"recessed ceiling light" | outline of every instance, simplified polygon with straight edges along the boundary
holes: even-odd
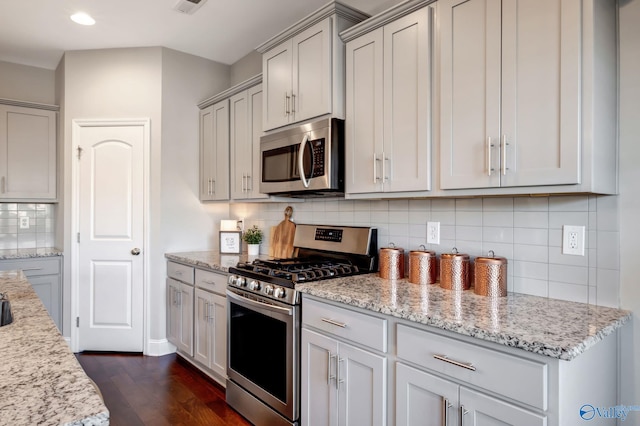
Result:
[[[74,14],[69,18],[78,24],[90,26],[95,24],[95,20],[89,15],[83,12],[79,12]]]

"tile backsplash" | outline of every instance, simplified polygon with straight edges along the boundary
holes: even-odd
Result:
[[[487,254],[489,250],[508,259],[508,291],[614,307],[619,307],[619,277],[620,237],[617,196],[577,195],[573,196],[444,199],[354,200],[310,200],[300,203],[239,203],[230,205],[230,218],[244,218],[247,226],[257,225],[265,230],[265,240],[261,248],[261,253],[268,253],[269,229],[282,221],[284,208],[290,204],[294,210],[292,220],[298,223],[374,226],[378,228],[378,243],[381,248],[391,243],[409,250],[418,249],[422,244],[438,253],[449,252],[454,248],[473,257]],[[561,254],[563,225],[585,226],[585,256]],[[440,222],[440,245],[426,244],[427,221]]]
[[[23,249],[55,247],[55,216],[56,204],[1,203],[0,203],[0,249]]]

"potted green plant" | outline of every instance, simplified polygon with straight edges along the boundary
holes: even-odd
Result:
[[[263,239],[263,232],[255,225],[245,231],[243,235],[243,239],[248,245],[248,255],[259,255],[259,246]]]

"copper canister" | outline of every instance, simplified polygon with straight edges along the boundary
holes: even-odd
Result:
[[[434,251],[422,250],[417,250],[409,252],[409,282],[417,284],[432,284],[436,282],[437,275],[436,266],[437,265],[436,258],[436,254]]]
[[[470,259],[468,254],[457,253],[457,249],[454,248],[452,253],[445,253],[441,254],[440,267],[440,286],[445,289],[453,290],[457,291],[462,290],[466,290],[470,288],[470,274],[469,267]]]
[[[390,243],[390,247],[380,249],[379,259],[380,269],[379,274],[381,278],[388,279],[400,279],[404,278],[404,249],[397,247],[392,243]]]
[[[484,257],[477,257],[475,260],[474,271],[475,279],[474,292],[479,295],[493,297],[503,297],[507,295],[507,259],[503,257],[495,257],[493,251],[490,251],[488,256]]]

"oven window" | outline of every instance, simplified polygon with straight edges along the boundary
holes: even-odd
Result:
[[[230,367],[281,401],[286,402],[287,356],[287,324],[284,322],[232,303],[230,303],[229,354]]]

